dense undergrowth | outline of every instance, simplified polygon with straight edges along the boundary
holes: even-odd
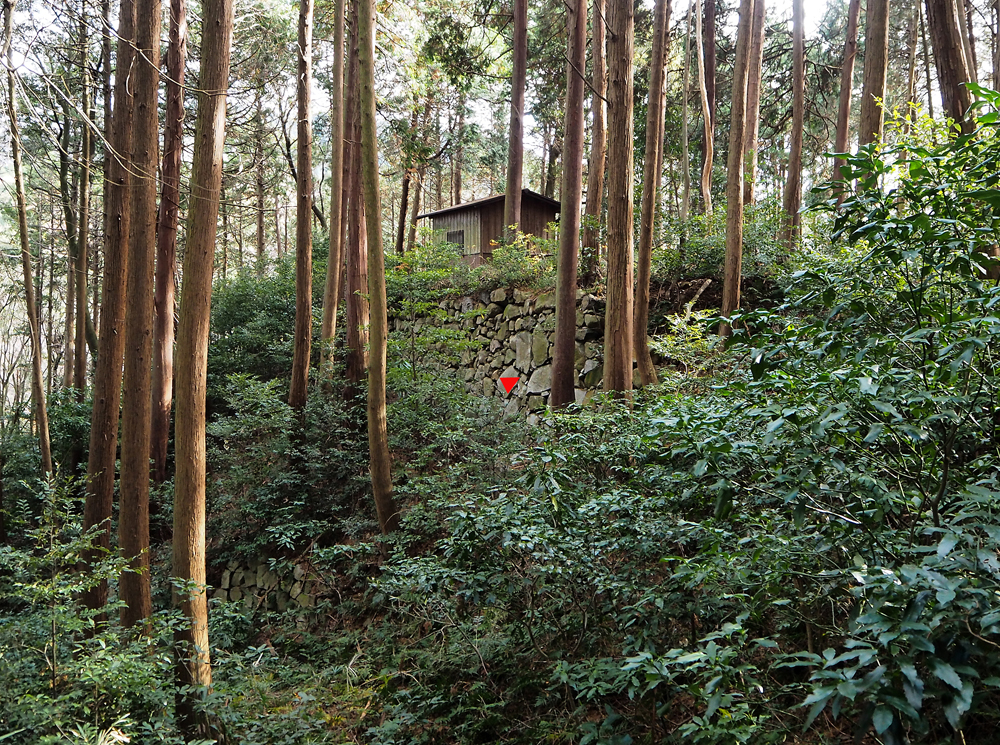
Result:
[[[800,255],[781,308],[745,311],[732,344],[722,349],[703,314],[675,321],[658,344],[680,363],[661,385],[638,393],[630,405],[610,400],[543,419],[539,426],[503,421],[495,401],[465,395],[460,384],[398,357],[390,417],[398,499],[406,505],[402,531],[388,539],[378,536],[366,484],[363,408],[336,395],[314,396],[301,421],[286,407],[281,379],[264,373],[285,348],[254,318],[256,375],[240,369],[237,353],[216,355],[213,372],[216,417],[210,427],[212,580],[228,561],[267,555],[274,561],[308,561],[327,588],[316,608],[278,613],[239,603],[213,603],[211,617],[215,686],[204,698],[227,743],[550,743],[994,742],[1000,690],[1000,506],[997,379],[1000,289],[990,275],[1000,206],[999,145],[990,114],[978,135],[936,145],[925,131],[898,148],[866,149],[848,161],[846,177],[860,184],[829,223],[834,249]],[[73,571],[84,539],[71,486],[17,490],[23,538],[0,550],[0,737],[11,743],[68,742],[177,742],[171,711],[171,610],[159,611],[147,636],[131,637],[109,627],[84,635],[92,621],[72,599],[94,577]],[[398,281],[430,294],[439,279],[404,269]],[[167,608],[168,577],[157,571],[159,606]],[[110,558],[99,574],[113,579],[121,568]],[[253,282],[237,288],[254,304]]]

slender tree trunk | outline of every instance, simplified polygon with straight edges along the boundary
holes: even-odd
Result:
[[[132,169],[131,221],[127,284],[126,347],[123,394],[119,542],[132,571],[124,571],[120,578],[120,597],[125,604],[121,611],[121,625],[130,627],[148,617],[152,613],[149,568],[149,502],[151,407],[151,373],[154,303],[158,146],[158,101],[160,54],[161,0],[138,0],[136,11],[136,85],[134,97],[134,129],[131,161]]]
[[[74,276],[75,308],[75,353],[73,377],[73,384],[78,402],[84,402],[87,383],[87,357],[89,313],[88,308],[88,280],[91,166],[94,143],[89,122],[85,122],[82,128],[82,137],[80,161],[77,254],[72,272]],[[95,119],[91,98],[89,71],[87,64],[88,37],[87,32],[86,2],[81,2],[80,34],[81,38],[81,72],[82,110],[88,113],[91,120]]]
[[[560,231],[557,278],[556,330],[553,355],[552,384],[549,401],[552,408],[561,408],[575,400],[576,300],[578,257],[579,253],[582,189],[582,168],[584,144],[584,83],[582,72],[585,68],[587,20],[587,0],[573,0],[567,7],[567,32],[568,42],[567,87],[564,132],[565,153],[561,186]]]
[[[65,335],[66,339],[64,361],[63,387],[69,387],[72,383],[75,364],[75,338],[72,334],[75,324],[75,269],[79,251],[78,243],[77,208],[78,186],[77,175],[70,177],[72,120],[71,113],[71,102],[65,98],[62,103],[63,117],[59,142],[59,190],[68,249],[69,269],[67,292]]]
[[[609,138],[608,159],[608,245],[603,386],[606,391],[627,392],[633,388],[632,362],[633,355],[633,102],[634,10],[632,0],[609,0],[608,27],[608,62],[609,66],[608,103]]]
[[[859,145],[864,146],[882,138],[884,114],[881,102],[884,97],[887,71],[889,30],[888,25],[889,0],[868,0],[866,11],[865,58],[863,90],[860,113],[859,136]]]
[[[971,82],[978,83],[978,66],[976,58],[974,35],[974,29],[971,19],[971,8],[967,9],[965,0],[956,0],[956,9],[962,41],[962,48]]]
[[[513,62],[511,82],[511,100],[508,157],[504,211],[504,227],[520,226],[523,159],[523,123],[527,60],[527,0],[513,0],[513,43],[512,48]]]
[[[992,40],[992,53],[991,57],[992,67],[992,88],[995,90],[1000,90],[1000,0],[995,0],[992,4],[993,29]],[[923,30],[922,20],[921,22],[921,29]]]
[[[926,16],[937,69],[939,87],[946,115],[959,124],[963,133],[971,133],[975,125],[971,116],[967,117],[966,113],[971,105],[971,96],[964,84],[972,79],[964,58],[962,36],[958,23],[955,0],[926,0]]]
[[[745,166],[744,203],[749,206],[755,204],[755,191],[758,161],[759,117],[761,94],[761,78],[765,29],[765,0],[756,0],[752,20],[751,40],[747,88],[747,105],[745,151]]]
[[[4,57],[7,62],[7,104],[12,146],[18,228],[29,332],[31,339],[32,361],[32,373],[31,394],[34,411],[34,421],[38,437],[43,476],[47,478],[54,472],[49,437],[49,429],[42,370],[41,333],[32,276],[26,201],[21,159],[21,145],[16,102],[15,71],[12,40],[14,5],[12,1],[5,5],[4,14],[5,29],[4,42],[6,47]]]
[[[256,221],[256,244],[255,248],[256,256],[255,262],[257,277],[263,277],[265,266],[265,220],[264,216],[265,184],[264,174],[265,164],[263,145],[264,138],[261,93],[258,88],[256,104],[255,121],[255,151],[254,155],[255,175]]]
[[[558,133],[553,130],[553,137],[552,142],[548,150],[547,165],[544,182],[543,194],[552,200],[555,196],[555,188],[557,168],[557,163],[562,153],[562,144],[558,138]]]
[[[802,157],[805,102],[803,4],[802,0],[793,0],[793,112],[788,174],[784,196],[784,209],[786,223],[784,241],[790,249],[797,243],[801,233]],[[872,58],[873,63],[878,58]]]
[[[464,144],[466,95],[464,91],[460,93],[458,105],[458,117],[456,137],[457,142],[452,161],[453,166],[452,183],[452,206],[462,203],[462,172],[464,156]]]
[[[852,101],[854,69],[857,52],[857,40],[860,9],[860,0],[849,0],[845,43],[842,64],[837,124],[834,148],[835,153],[848,153],[849,141],[851,105]],[[835,157],[833,168],[833,181],[840,181],[842,161]],[[842,202],[845,195],[842,191],[837,198]]]
[[[331,161],[331,196],[328,263],[325,281],[321,334],[327,361],[333,363],[333,345],[336,329],[343,258],[343,214],[342,209],[344,185],[344,95],[345,7],[347,0],[335,0],[334,43],[334,63],[331,76],[330,107],[332,148]]]
[[[666,82],[669,24],[671,5],[670,0],[655,0],[652,50],[650,60],[650,86],[647,109],[645,153],[638,253],[633,335],[633,348],[642,385],[653,385],[658,381],[648,346],[648,332],[652,251],[657,213],[658,195],[663,163]]]
[[[166,109],[163,154],[161,172],[162,184],[160,208],[156,239],[157,249],[155,276],[152,402],[151,453],[155,483],[161,484],[167,480],[167,461],[173,381],[176,247],[179,217],[181,160],[183,140],[184,103],[183,99],[187,33],[186,0],[170,0],[170,23],[167,62]]]
[[[918,12],[920,19],[921,41],[923,49],[923,53],[926,83],[928,108],[928,115],[932,120],[934,117],[934,102],[931,78],[931,54],[928,42],[927,31],[927,25],[922,5],[918,2]]]
[[[133,117],[132,86],[135,81],[134,61],[135,11],[133,0],[120,0],[117,60],[114,88],[114,104],[107,180],[104,187],[107,219],[105,231],[104,268],[100,324],[100,351],[95,368],[88,469],[88,490],[84,513],[84,531],[103,526],[93,552],[85,554],[84,561],[92,564],[110,550],[110,527],[112,514],[125,335],[126,278],[131,217],[131,165],[127,159],[132,151]],[[103,582],[83,595],[84,603],[91,609],[102,609],[107,601],[107,582]]]
[[[409,226],[407,238],[407,252],[412,252],[416,244],[416,240],[418,216],[421,210],[422,197],[424,192],[424,181],[426,174],[426,166],[422,164],[416,171],[415,188],[410,209]]]
[[[690,48],[691,32],[694,10],[694,1],[689,6],[685,36],[682,82],[681,150],[681,156],[683,187],[682,198],[680,209],[680,219],[682,223],[688,219],[690,207],[691,178],[690,169],[689,124],[688,125],[689,109],[690,74],[691,49]]]
[[[345,397],[350,401],[357,393],[356,385],[366,376],[369,338],[369,303],[367,291],[367,238],[361,183],[360,122],[358,87],[352,85],[346,102],[345,127],[349,132],[345,147],[346,188],[345,193],[348,237],[346,244],[346,323],[346,375],[349,385],[345,387]],[[359,9],[357,0],[351,6],[351,42],[347,80],[356,81],[359,75]]]
[[[399,514],[392,497],[392,484],[387,432],[386,403],[387,306],[382,238],[376,123],[376,105],[374,88],[375,0],[359,0],[359,53],[362,174],[367,233],[370,243],[367,253],[368,275],[368,292],[371,304],[370,351],[368,370],[368,432],[371,476],[375,504],[381,529],[386,535],[399,527]]]
[[[305,405],[307,397],[312,325],[312,223],[310,217],[312,210],[312,133],[310,116],[313,8],[312,0],[299,0],[298,62],[297,167],[296,274],[296,310],[294,334],[294,350],[289,399],[289,406],[300,411]]]
[[[701,181],[701,192],[703,208],[706,217],[711,215],[712,211],[711,184],[714,153],[714,130],[713,126],[714,108],[714,98],[709,98],[708,73],[708,48],[704,41],[702,25],[701,0],[697,0],[696,21],[696,36],[698,48],[699,68],[699,85],[704,124],[704,134]],[[711,52],[714,66],[714,34]]]
[[[910,44],[908,58],[907,97],[907,101],[903,129],[903,134],[908,135],[910,131],[912,122],[915,116],[916,98],[916,75],[917,71],[916,60],[919,37],[919,3],[916,3],[912,11],[910,33]]]
[[[203,712],[198,711],[199,688],[212,685],[208,635],[205,548],[206,476],[205,421],[207,355],[214,255],[221,188],[225,134],[226,95],[233,30],[233,0],[204,0],[201,62],[197,90],[198,102],[191,183],[192,198],[189,213],[177,341],[176,463],[173,542],[173,576],[185,581],[190,592],[174,592],[174,602],[188,622],[175,632],[177,647],[177,678],[182,691],[178,694],[177,717],[181,729],[188,740],[209,735]]]
[[[410,184],[411,178],[411,168],[404,166],[401,188],[401,195],[400,210],[397,229],[395,247],[395,253],[401,257],[405,254],[406,227],[408,214]]]
[[[751,27],[751,21],[755,0],[741,0],[735,57],[728,165],[727,192],[726,250],[722,304],[722,315],[728,319],[739,307],[740,301],[741,263],[742,265],[744,160],[743,148],[745,140],[746,95]],[[721,325],[721,333],[725,336],[731,333],[731,327],[725,323]]]
[[[605,58],[605,0],[593,0],[592,32],[591,51],[593,61],[591,107],[592,116],[591,135],[591,148],[588,161],[587,180],[587,195],[582,244],[583,263],[580,284],[587,286],[593,284],[597,277],[600,255],[600,229],[603,204],[606,139],[605,116],[605,100],[607,85]]]

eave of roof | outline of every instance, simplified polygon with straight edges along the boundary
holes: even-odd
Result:
[[[504,200],[506,194],[499,194],[467,202],[431,212],[424,213],[417,216],[417,220],[428,217],[437,217],[446,214],[465,209],[483,206],[490,203]],[[522,199],[527,196],[547,204],[552,207],[558,212],[561,206],[560,202],[528,189],[522,189]]]

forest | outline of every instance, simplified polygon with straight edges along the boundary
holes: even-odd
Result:
[[[251,745],[471,743],[610,745],[649,743],[1000,743],[1000,150],[1000,3],[975,0],[441,0],[407,3],[384,0],[4,0],[0,234],[0,745]]]

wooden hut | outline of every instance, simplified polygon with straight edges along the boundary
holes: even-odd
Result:
[[[499,241],[503,233],[504,193],[419,215],[418,219],[430,219],[434,241],[454,243],[463,247],[465,259],[473,266],[477,266],[492,253],[493,243]],[[559,202],[527,189],[522,189],[521,231],[527,234],[540,237],[549,237],[548,224],[557,221],[560,207]]]

